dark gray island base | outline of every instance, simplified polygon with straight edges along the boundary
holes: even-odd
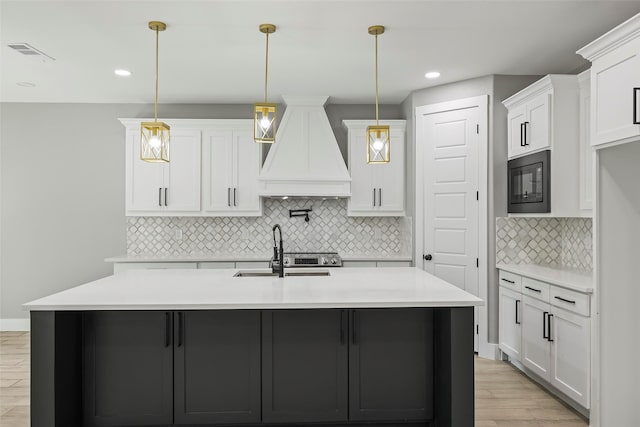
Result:
[[[473,307],[324,309],[140,311],[31,311],[31,427],[153,426],[355,426],[359,425],[398,426],[472,427],[474,423],[474,394]]]

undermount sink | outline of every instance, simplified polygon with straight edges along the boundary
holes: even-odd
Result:
[[[278,277],[278,273],[270,270],[240,270],[232,277]],[[292,277],[300,277],[323,276],[330,276],[330,272],[327,270],[304,270],[286,271],[285,269],[285,277],[289,276]]]

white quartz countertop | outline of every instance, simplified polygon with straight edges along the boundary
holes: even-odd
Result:
[[[121,263],[152,262],[223,262],[270,261],[272,255],[235,255],[231,254],[223,255],[205,255],[207,254],[193,255],[169,256],[164,255],[160,256],[151,254],[143,255],[123,255],[106,258],[105,262]],[[345,261],[412,261],[411,256],[374,256],[363,254],[365,255],[352,255],[340,256]]]
[[[529,264],[497,264],[496,268],[538,280],[546,282],[569,289],[584,293],[593,293],[593,275],[589,272],[585,272],[573,269],[560,267]]]
[[[176,310],[221,309],[276,309],[331,308],[436,307],[458,307],[484,305],[482,300],[428,273],[413,267],[399,268],[329,268],[330,276],[284,277],[232,277],[239,271],[235,269],[207,270],[132,270],[119,273],[24,304],[24,309],[37,311],[76,310]],[[290,271],[303,269],[286,269]]]

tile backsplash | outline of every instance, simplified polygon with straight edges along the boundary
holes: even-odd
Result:
[[[346,200],[305,200],[301,199],[289,200],[265,199],[262,217],[127,217],[127,254],[131,256],[151,254],[159,256],[212,255],[245,257],[250,256],[270,258],[272,254],[272,226],[279,222],[283,231],[284,247],[286,251],[338,251],[342,257],[378,257],[411,256],[411,217],[347,217],[346,212]],[[289,209],[303,209],[311,207],[310,222],[305,222],[303,217],[289,218]]]
[[[501,217],[496,219],[496,263],[525,264],[538,264],[567,267],[585,271],[591,271],[593,262],[592,247],[592,218],[561,218]]]

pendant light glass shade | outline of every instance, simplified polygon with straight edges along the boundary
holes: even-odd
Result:
[[[388,163],[390,160],[390,127],[386,125],[381,125],[377,126],[369,126],[367,129],[367,163],[371,164],[380,163]]]
[[[368,33],[375,36],[375,78],[376,90],[375,95],[376,117],[376,125],[367,127],[367,163],[372,164],[382,164],[390,162],[390,129],[388,125],[379,125],[378,116],[378,35],[383,34],[386,27],[379,25],[375,25],[368,28]]]
[[[160,31],[166,30],[166,24],[158,21],[152,21],[148,23],[148,28],[156,32],[156,72],[155,95],[155,113],[153,122],[141,122],[140,150],[140,156],[143,161],[154,162],[169,162],[170,158],[169,146],[170,144],[170,127],[166,123],[158,122],[157,118],[158,106],[158,36]]]
[[[266,35],[266,54],[265,65],[264,102],[254,104],[254,141],[257,143],[274,143],[276,132],[276,104],[267,102],[268,65],[269,47],[269,35],[276,31],[275,25],[271,24],[260,24],[259,31]]]

